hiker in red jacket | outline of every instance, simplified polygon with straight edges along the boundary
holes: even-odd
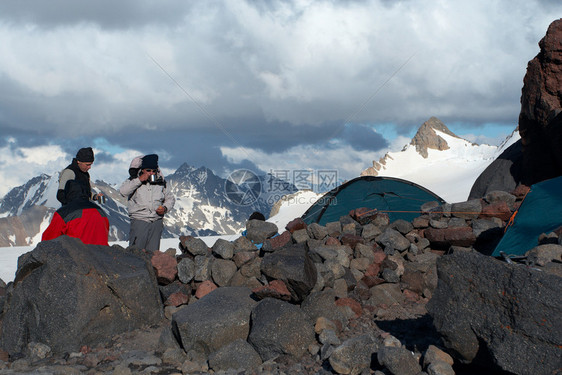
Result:
[[[49,225],[42,235],[42,241],[50,240],[58,237],[64,235],[81,239],[84,244],[103,245],[108,246],[109,221],[103,210],[97,205],[89,200],[88,186],[82,183],[68,184],[65,192],[69,203],[60,208],[55,212]]]

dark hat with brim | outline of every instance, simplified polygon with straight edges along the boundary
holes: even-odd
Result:
[[[158,169],[158,155],[154,154],[148,154],[150,155],[146,155],[142,158],[141,169]]]
[[[91,147],[85,147],[87,148],[82,148],[77,152],[76,156],[76,160],[82,162],[94,162],[94,153]]]

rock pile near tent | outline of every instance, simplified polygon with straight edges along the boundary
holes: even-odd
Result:
[[[449,205],[427,204],[422,207],[423,214],[411,222],[400,220],[389,222],[387,215],[360,208],[325,226],[294,220],[276,237],[276,228],[267,222],[250,222],[247,235],[231,242],[220,240],[209,249],[200,239],[182,236],[179,246],[183,253],[177,257],[174,250],[156,253],[150,260],[162,299],[164,320],[106,338],[106,342],[68,348],[34,336],[19,353],[4,353],[0,373],[27,372],[42,367],[52,371],[118,373],[142,372],[146,373],[305,374],[420,374],[453,374],[469,364],[474,371],[526,373],[536,362],[511,358],[506,348],[516,348],[515,353],[534,353],[524,345],[531,343],[542,345],[541,364],[533,373],[547,373],[558,365],[562,333],[559,322],[546,307],[560,310],[560,300],[549,294],[562,286],[560,233],[545,234],[541,239],[546,245],[534,249],[534,267],[507,263],[476,253],[474,248],[490,248],[519,202],[517,195],[495,192],[483,199]],[[502,269],[508,274],[527,273],[538,284],[548,281],[543,304],[533,305],[535,289],[522,290],[506,281],[491,310],[499,317],[511,316],[515,324],[477,318],[478,303],[467,305],[462,301],[475,301],[496,284],[484,285],[487,279],[474,283],[459,263],[444,259],[462,259],[489,268],[488,275]],[[1,298],[5,311],[9,310],[20,284],[8,286],[8,298]],[[538,308],[542,311],[529,315],[516,313]],[[264,241],[260,251],[249,239]],[[464,337],[469,337],[469,347],[462,347]],[[514,295],[521,303],[507,304]],[[519,332],[527,335],[527,343],[520,340]],[[72,305],[60,306],[70,314]],[[132,252],[114,246],[113,251]],[[431,316],[425,309],[430,300]],[[4,327],[16,323],[3,320]],[[498,331],[505,335],[498,341]],[[473,336],[465,336],[468,328]]]

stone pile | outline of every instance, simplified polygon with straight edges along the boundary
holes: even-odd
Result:
[[[272,223],[252,220],[247,223],[247,234],[232,241],[218,240],[210,249],[202,240],[187,236],[180,238],[181,256],[174,249],[154,254],[150,259],[162,300],[164,319],[162,324],[128,334],[123,333],[104,346],[80,347],[62,357],[45,342],[29,342],[22,355],[4,353],[6,362],[0,362],[0,374],[56,363],[57,371],[89,373],[110,372],[117,374],[143,373],[302,374],[454,374],[458,367],[480,357],[474,351],[482,351],[477,345],[460,352],[458,343],[447,339],[463,336],[450,328],[456,313],[450,310],[453,305],[442,288],[438,259],[453,256],[481,256],[491,262],[516,267],[482,255],[474,250],[489,251],[501,236],[503,228],[525,194],[522,190],[513,193],[491,192],[483,199],[440,206],[435,202],[421,206],[421,215],[411,222],[400,220],[390,222],[387,214],[359,207],[333,223],[307,225],[300,219],[293,220],[281,234]],[[546,244],[532,250],[534,266],[547,270],[554,289],[560,284],[560,269],[556,265],[562,254],[559,233],[550,233],[540,239]],[[509,358],[506,353],[496,356],[496,362],[475,361],[474,365],[491,372],[503,370],[519,373],[517,367],[502,368]],[[444,340],[434,329],[426,306],[435,294],[440,297],[431,306],[439,329],[445,327]],[[547,337],[544,345],[548,350],[541,360],[549,364],[559,351],[550,347],[554,339]],[[556,334],[559,324],[550,322],[549,328]],[[439,311],[446,311],[451,316],[447,321]],[[482,329],[481,339],[491,331]],[[455,298],[468,298],[455,291]],[[526,316],[518,324],[529,324]]]

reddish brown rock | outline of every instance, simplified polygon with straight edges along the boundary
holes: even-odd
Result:
[[[562,142],[562,18],[551,23],[544,38],[539,42],[540,50],[539,54],[532,60],[528,64],[521,95],[521,111],[519,117],[519,131],[523,148],[522,156],[523,179],[522,183],[530,185],[543,180],[562,175],[562,155],[559,150]]]
[[[352,218],[358,222],[363,225],[368,223],[375,219],[378,214],[378,210],[364,207],[360,208],[358,208],[350,211],[349,214]]]
[[[378,263],[378,264],[382,263],[387,256],[384,252],[380,247],[377,247],[377,248],[374,253],[374,263]]]
[[[476,242],[476,238],[471,227],[455,227],[453,228],[445,228],[443,229],[429,228],[425,230],[425,236],[430,242],[432,247],[438,248],[448,248],[451,246],[457,246],[466,247],[471,246]]]
[[[511,193],[518,199],[523,199],[529,191],[530,189],[530,187],[526,185],[520,184],[522,185],[517,186],[515,190]]]
[[[153,254],[151,260],[152,265],[155,270],[158,281],[162,284],[168,284],[174,281],[177,275],[177,262],[176,258],[168,254],[158,251]]]
[[[197,288],[195,295],[196,298],[200,299],[214,290],[218,288],[216,284],[209,280],[206,280],[201,283]]]
[[[288,223],[285,228],[286,229],[291,233],[293,233],[298,230],[304,229],[308,228],[307,227],[306,223],[301,219],[303,218],[296,218]]]
[[[233,255],[233,260],[236,266],[239,268],[243,265],[254,259],[260,254],[256,251],[242,251],[237,253]]]
[[[503,201],[497,201],[499,202],[494,202],[488,205],[484,206],[479,218],[488,218],[495,217],[500,219],[506,222],[511,217],[512,213],[507,203]]]
[[[263,299],[267,297],[275,298],[286,301],[290,301],[291,297],[291,294],[284,282],[280,280],[273,280],[267,285],[253,289],[252,291],[259,299]]]
[[[372,287],[380,284],[385,282],[385,280],[375,275],[368,275],[370,276],[365,275],[361,280],[362,283],[368,288],[372,288]]]
[[[349,306],[356,316],[354,317],[358,317],[362,315],[362,311],[361,304],[353,299],[349,298],[341,298],[337,300],[336,299],[335,304],[338,306]]]
[[[337,246],[341,245],[341,243],[337,238],[329,236],[329,238],[328,236],[325,242],[325,245],[331,246],[332,245]]]
[[[189,296],[185,294],[180,292],[176,292],[176,293],[171,294],[166,300],[164,304],[167,306],[178,306],[186,304],[189,302]]]
[[[284,231],[283,233],[278,236],[271,238],[267,240],[270,244],[272,249],[275,250],[280,248],[284,246],[290,242],[291,240],[291,232],[287,231]]]
[[[340,242],[344,245],[348,245],[351,249],[355,249],[355,246],[359,243],[364,243],[365,241],[361,236],[350,234],[344,234],[341,238]]]
[[[372,276],[378,276],[379,273],[381,268],[381,263],[379,263],[373,262],[375,263],[371,263],[367,268],[364,274],[364,275],[369,277]]]

